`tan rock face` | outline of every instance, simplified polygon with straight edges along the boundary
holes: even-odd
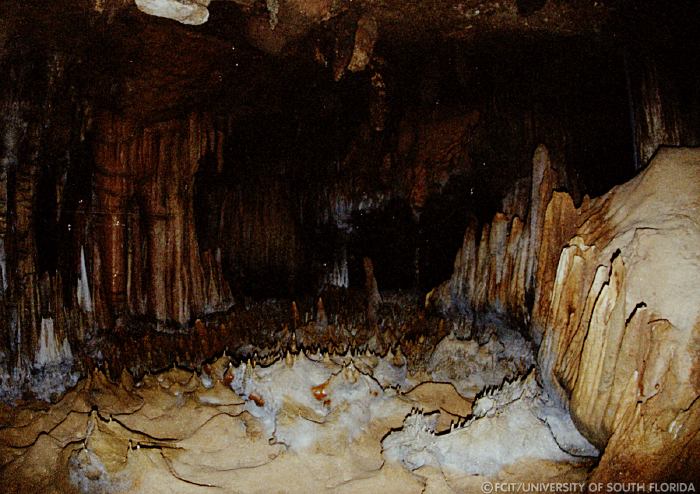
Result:
[[[670,452],[697,448],[699,382],[695,371],[699,357],[700,291],[697,284],[700,274],[700,258],[697,247],[700,237],[696,213],[700,208],[700,154],[697,150],[662,148],[646,169],[638,177],[583,207],[581,213],[587,218],[560,257],[549,309],[542,307],[544,335],[539,358],[545,374],[569,404],[575,420],[588,437],[600,446],[608,444],[597,475],[609,479],[621,465],[643,464],[630,471],[628,478],[649,479],[671,477],[685,467],[678,462],[687,456],[674,457]]]
[[[478,233],[473,225],[467,229],[452,279],[436,292],[436,299],[445,306],[470,311],[515,314],[530,325],[535,341],[541,340],[538,360],[546,387],[568,407],[579,429],[597,446],[606,449],[594,478],[640,480],[687,477],[687,469],[698,465],[691,451],[697,451],[700,382],[698,375],[700,328],[700,223],[696,220],[700,205],[700,150],[661,148],[646,169],[629,182],[592,201],[586,198],[578,209],[567,193],[551,193],[553,182],[546,151],[541,147],[535,155],[529,217],[524,225],[519,218],[499,214]],[[534,306],[528,307],[526,294],[534,293]]]

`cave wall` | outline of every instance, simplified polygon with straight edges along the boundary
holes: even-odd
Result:
[[[290,220],[271,226],[269,219],[262,234],[296,239],[283,245],[264,239],[264,248],[249,252],[258,259],[247,262],[236,248],[224,254],[233,278],[252,280],[258,272],[281,282],[274,284],[315,290],[330,273],[307,275],[318,270],[349,272],[350,285],[362,286],[361,259],[365,256],[385,258],[376,263],[380,286],[431,288],[449,276],[453,254],[459,247],[470,213],[481,223],[488,221],[512,187],[529,188],[531,154],[539,142],[546,142],[557,168],[557,182],[551,186],[568,189],[578,204],[585,194],[597,195],[631,177],[634,171],[633,144],[622,57],[616,47],[596,40],[592,48],[588,39],[530,39],[517,46],[498,36],[477,49],[462,50],[459,44],[416,46],[406,51],[379,43],[374,52],[387,59],[372,66],[367,73],[341,79],[332,90],[315,79],[279,95],[292,109],[298,129],[284,129],[286,119],[275,112],[238,123],[239,140],[250,141],[249,147],[262,147],[273,141],[279,155],[261,155],[253,165],[243,163],[254,153],[247,149],[230,150],[225,160],[234,172],[203,176],[203,183],[213,184],[255,214],[255,188],[275,191],[270,204],[284,203]],[[418,265],[413,280],[396,283],[382,272],[392,259],[377,246],[366,246],[355,240],[368,232],[362,225],[391,215],[401,219],[408,210],[415,217],[406,224],[399,256]],[[217,223],[208,229],[229,232],[230,244],[248,245],[241,225]],[[294,106],[294,98],[301,98],[323,125],[308,125],[306,109]],[[336,154],[309,153],[308,149],[336,145]],[[571,52],[582,60],[572,75]],[[308,96],[306,84],[313,85],[321,95]],[[419,75],[406,81],[405,73],[418,71]],[[341,129],[342,139],[327,128]],[[389,231],[393,224],[389,221],[380,227]],[[375,120],[378,112],[383,114],[380,126]],[[522,215],[528,204],[516,206]],[[523,59],[518,65],[507,62],[512,59]],[[413,254],[402,252],[412,246]]]
[[[631,181],[594,200],[585,199],[577,209],[568,193],[551,191],[551,165],[545,148],[541,147],[535,152],[530,215],[523,226],[521,219],[500,213],[478,233],[473,224],[466,232],[463,246],[456,259],[453,277],[430,296],[429,302],[442,304],[443,310],[455,310],[474,316],[492,313],[530,327],[531,334],[540,344],[538,360],[546,388],[568,408],[582,433],[605,452],[594,478],[604,480],[625,478],[630,481],[682,478],[689,469],[697,468],[692,451],[697,451],[696,432],[700,423],[698,373],[699,294],[695,285],[700,267],[697,251],[698,223],[685,212],[696,209],[700,190],[700,154],[697,150],[662,148],[646,169]]]
[[[209,250],[200,251],[196,237],[193,206],[194,180],[200,161],[208,153],[215,154],[221,147],[222,132],[216,132],[210,117],[192,113],[189,117],[141,127],[113,115],[101,115],[96,122],[94,202],[91,210],[95,266],[92,286],[97,288],[95,295],[95,312],[100,327],[114,327],[119,317],[144,315],[156,320],[186,324],[194,316],[227,309],[233,302],[228,284],[223,280],[220,257],[216,253],[220,246],[210,245]]]
[[[622,29],[624,66],[627,76],[628,95],[633,125],[637,169],[643,168],[660,145],[700,146],[700,110],[700,94],[698,90],[699,74],[696,68],[700,60],[696,39],[697,12],[683,9],[683,4],[672,4],[653,13],[638,11],[635,16],[635,25]]]
[[[640,62],[638,66],[639,88],[632,97],[635,108],[634,124],[638,166],[643,167],[652,157],[659,145],[689,145],[696,146],[700,144],[700,136],[698,131],[700,120],[699,112],[695,110],[698,106],[697,73],[688,70],[687,77],[677,73],[679,66],[669,66],[667,60],[660,60],[659,63]],[[679,67],[684,67],[688,63],[695,63],[691,57]]]

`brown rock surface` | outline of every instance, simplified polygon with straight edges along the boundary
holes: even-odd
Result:
[[[189,118],[160,123],[150,127],[145,127],[107,115],[101,118],[99,128],[100,139],[95,150],[98,171],[96,180],[97,200],[92,213],[101,220],[98,226],[96,256],[101,267],[91,285],[102,288],[95,295],[97,316],[103,327],[111,327],[110,318],[128,313],[152,316],[161,321],[169,320],[184,323],[193,315],[226,308],[233,302],[228,286],[222,277],[220,262],[210,253],[200,255],[195,232],[193,205],[193,181],[201,158],[206,152],[214,153],[222,136],[214,131],[211,121],[205,116],[193,114]]]

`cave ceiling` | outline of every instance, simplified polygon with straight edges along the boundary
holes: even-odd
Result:
[[[0,18],[4,18],[0,49],[12,56],[36,57],[39,51],[57,53],[74,61],[68,69],[81,74],[83,87],[79,91],[100,105],[148,120],[162,120],[172,113],[203,106],[242,112],[273,108],[282,104],[275,95],[300,73],[317,73],[337,82],[351,72],[360,73],[386,62],[374,52],[375,45],[383,47],[382,53],[427,49],[436,42],[475,44],[490,37],[597,36],[620,8],[619,2],[582,0],[420,1],[391,0],[381,1],[301,0],[214,0],[92,0],[88,1],[62,0],[54,2],[4,2]]]

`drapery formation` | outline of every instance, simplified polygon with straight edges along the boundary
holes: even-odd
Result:
[[[463,246],[456,259],[454,275],[436,292],[436,301],[446,308],[481,314],[496,314],[529,324],[532,336],[541,343],[538,360],[547,389],[569,408],[580,430],[605,452],[595,478],[620,480],[621,471],[627,480],[670,478],[698,446],[695,432],[700,424],[699,386],[700,296],[696,283],[700,272],[700,228],[695,213],[700,206],[700,150],[661,148],[648,166],[637,177],[594,200],[585,199],[577,209],[567,193],[552,192],[551,165],[543,147],[535,153],[529,215],[526,220],[500,213],[478,233],[475,223],[467,229]]]

